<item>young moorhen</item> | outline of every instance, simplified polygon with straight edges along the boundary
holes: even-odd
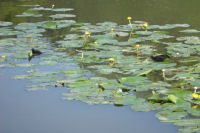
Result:
[[[33,56],[42,54],[42,52],[33,48],[31,49],[32,53]]]
[[[35,56],[42,54],[42,52],[33,48],[32,48],[30,53],[28,55],[28,60],[31,61],[31,59]]]
[[[153,61],[159,62],[163,62],[166,58],[171,58],[167,55],[159,55],[155,56],[150,56]]]

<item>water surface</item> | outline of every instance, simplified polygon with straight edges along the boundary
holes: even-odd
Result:
[[[26,92],[24,87],[30,83],[24,79],[24,81],[12,80],[9,78],[18,74],[22,74],[28,70],[20,68],[0,68],[0,109],[1,107],[0,116],[0,133],[11,133],[15,132],[24,133],[46,133],[44,132],[53,133],[57,132],[60,133],[64,133],[68,132],[73,133],[85,132],[90,133],[100,133],[104,132],[111,133],[120,133],[124,132],[126,133],[137,132],[144,133],[142,132],[157,133],[163,132],[170,133],[177,132],[175,127],[171,124],[167,123],[160,123],[154,116],[154,112],[143,113],[131,111],[128,107],[115,107],[111,105],[89,105],[75,101],[61,101],[61,94],[67,89],[61,88],[51,88],[47,91]],[[51,7],[52,3],[57,7],[66,7],[76,9],[72,12],[78,16],[74,19],[78,22],[87,22],[94,23],[108,21],[116,22],[119,24],[127,24],[126,16],[132,16],[133,19],[146,21],[151,24],[186,23],[199,30],[200,25],[198,21],[200,15],[196,14],[200,10],[198,6],[200,2],[199,0],[186,1],[180,0],[169,1],[157,0],[76,0],[57,0],[56,2],[52,0],[28,1],[0,0],[0,21],[11,21],[15,23],[30,21],[34,21],[34,18],[15,18],[15,14],[20,14],[28,8],[26,7],[20,7],[15,5],[28,4],[39,4],[45,7]],[[52,35],[52,33],[48,33],[48,37]]]
[[[65,132],[74,133],[80,133],[84,132],[91,133],[130,133],[134,132],[147,133],[145,132],[154,133],[175,133],[177,128],[169,123],[162,123],[154,117],[154,112],[135,112],[130,110],[129,107],[117,107],[110,105],[90,105],[76,101],[61,101],[61,93],[66,89],[59,88],[55,89],[52,88],[47,91],[43,91],[29,92],[25,91],[25,86],[29,83],[26,81],[11,80],[10,77],[21,73],[25,72],[25,69],[17,68],[12,68],[10,69],[0,69],[0,80],[1,84],[0,91],[0,119],[1,117],[0,124],[1,125],[0,132],[3,133],[14,133],[12,132],[21,133],[67,133]]]

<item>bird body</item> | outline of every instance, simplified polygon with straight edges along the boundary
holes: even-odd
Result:
[[[33,56],[42,54],[42,52],[33,48],[31,50]]]
[[[166,58],[171,58],[167,55],[159,55],[155,56],[150,56],[153,61],[159,62],[163,62]]]
[[[42,54],[42,52],[33,48],[32,47],[31,52],[28,53],[28,60],[31,61],[31,59],[35,56]]]

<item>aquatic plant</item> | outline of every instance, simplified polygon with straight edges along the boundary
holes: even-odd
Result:
[[[113,104],[117,106],[122,106],[129,105],[132,111],[145,111],[158,110],[155,116],[163,122],[171,122],[183,128],[179,130],[185,132],[188,128],[192,131],[199,130],[200,116],[200,96],[196,87],[200,86],[199,78],[200,66],[199,52],[200,50],[200,40],[198,36],[190,35],[190,33],[198,34],[200,31],[193,29],[187,29],[188,24],[176,24],[154,25],[148,24],[148,22],[138,21],[131,22],[132,18],[127,16],[128,24],[120,25],[114,22],[105,22],[94,24],[77,22],[73,20],[76,15],[63,13],[54,14],[57,12],[67,12],[73,10],[72,8],[46,8],[39,6],[34,6],[16,17],[36,17],[35,19],[30,22],[19,23],[15,25],[11,22],[0,21],[0,53],[1,57],[0,62],[0,67],[26,67],[30,69],[26,74],[16,75],[13,79],[27,79],[31,82],[27,87],[27,91],[32,91],[47,90],[51,87],[62,87],[68,89],[63,94],[63,100],[78,100],[90,104]],[[170,32],[179,31],[179,36],[172,36]],[[31,62],[27,62],[27,58],[35,56]],[[49,20],[50,17],[57,20]],[[37,17],[45,16],[43,19]],[[187,33],[186,37],[183,33]]]

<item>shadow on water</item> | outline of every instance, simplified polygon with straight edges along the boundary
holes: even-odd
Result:
[[[1,69],[0,72],[1,89],[0,90],[0,119],[1,117],[0,124],[1,125],[0,132],[3,133],[11,133],[15,132],[22,133],[67,133],[65,132],[74,133],[86,132],[89,133],[123,133],[121,132],[128,133],[136,132],[145,133],[147,132],[152,133],[175,133],[177,128],[168,123],[160,123],[154,116],[154,112],[150,112],[146,113],[142,112],[135,112],[131,111],[128,107],[115,107],[111,105],[90,105],[79,102],[65,101],[60,100],[61,94],[65,90],[62,88],[51,88],[47,91],[26,92],[24,86],[29,84],[26,80],[21,81],[15,80],[11,80],[10,77],[25,72],[25,69],[20,68],[11,68],[7,69]]]

